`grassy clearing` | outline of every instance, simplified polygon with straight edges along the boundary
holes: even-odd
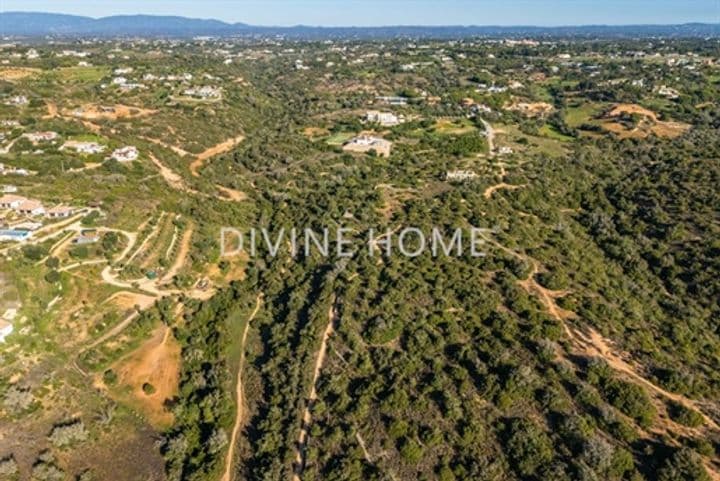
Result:
[[[110,74],[110,69],[106,67],[100,67],[89,66],[85,67],[66,67],[58,69],[53,72],[61,82],[82,83],[91,83],[98,82],[103,78]]]
[[[568,126],[575,128],[585,123],[594,123],[594,117],[600,113],[603,108],[602,104],[595,103],[589,102],[591,103],[583,103],[577,106],[571,107],[566,110],[565,120]]]
[[[477,128],[472,121],[464,118],[458,119],[441,119],[436,122],[433,128],[435,133],[445,135],[461,135],[470,133],[477,130]]]
[[[542,136],[545,137],[563,142],[569,142],[574,140],[573,137],[565,135],[559,132],[552,126],[548,124],[544,124],[539,130]]]
[[[553,138],[529,135],[520,131],[516,125],[500,125],[499,128],[506,133],[498,138],[498,145],[502,146],[506,145],[512,147],[516,152],[529,151],[545,154],[549,156],[559,156],[566,153],[566,142]],[[525,142],[520,140],[525,138]]]
[[[333,135],[326,139],[326,143],[330,145],[337,146],[343,145],[346,142],[355,136],[355,133],[340,132],[342,133],[337,133]]]
[[[87,134],[74,135],[68,140],[79,142],[94,142],[102,144],[106,142],[106,139],[99,135],[87,133]]]

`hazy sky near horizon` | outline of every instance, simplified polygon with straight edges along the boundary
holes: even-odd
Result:
[[[429,25],[538,25],[544,26],[592,24],[657,24],[699,22],[720,23],[720,0],[248,0],[0,0],[0,11],[26,11],[64,13],[97,17],[120,14],[134,14],[177,15],[199,18],[213,18],[230,22],[241,22],[257,25],[322,25],[326,26]]]

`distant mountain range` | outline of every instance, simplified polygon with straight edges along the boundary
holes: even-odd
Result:
[[[422,37],[437,38],[482,37],[576,37],[599,38],[656,37],[720,37],[720,24],[644,25],[609,26],[602,25],[551,27],[517,26],[397,26],[375,27],[317,27],[303,26],[283,27],[253,26],[241,23],[227,23],[216,20],[204,20],[173,16],[153,16],[143,15],[113,16],[96,19],[88,17],[58,14],[26,12],[0,12],[0,34],[4,37],[183,37],[206,36],[283,36],[289,38],[319,39],[326,38],[364,38]]]

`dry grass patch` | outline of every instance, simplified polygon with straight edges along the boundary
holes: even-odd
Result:
[[[106,106],[94,104],[86,104],[79,108],[71,110],[64,110],[64,115],[70,116],[85,120],[111,120],[128,119],[147,116],[157,113],[157,110],[146,109],[118,104],[110,106]]]
[[[34,68],[16,67],[10,68],[0,68],[0,80],[13,81],[21,80],[29,77],[38,75],[42,70]]]
[[[166,400],[171,399],[177,394],[179,385],[181,360],[181,350],[180,346],[173,336],[172,331],[169,327],[163,326],[155,331],[151,339],[142,345],[138,349],[119,361],[113,366],[113,370],[117,373],[119,386],[128,386],[130,390],[128,402],[142,412],[153,426],[160,427],[166,427],[171,425],[173,421],[173,414],[165,408]]]
[[[302,134],[306,137],[313,140],[331,135],[328,129],[320,127],[308,127],[302,130]]]
[[[506,104],[503,108],[507,110],[517,111],[528,117],[545,117],[553,112],[554,108],[551,104],[544,102],[519,102],[516,100],[509,104]]]
[[[128,291],[114,293],[110,298],[107,299],[106,303],[111,303],[117,307],[122,311],[128,311],[139,307],[140,310],[144,310],[152,306],[156,300],[154,297],[130,292]]]
[[[247,199],[247,195],[243,192],[233,189],[219,185],[216,185],[217,188],[224,197],[231,201],[240,202],[238,201],[243,201]]]

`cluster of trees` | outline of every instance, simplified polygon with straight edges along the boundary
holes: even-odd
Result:
[[[230,368],[226,363],[225,348],[231,341],[227,336],[227,321],[243,299],[244,292],[235,285],[202,304],[194,304],[188,301],[185,322],[176,328],[175,335],[182,346],[183,361],[179,394],[169,405],[175,417],[175,424],[166,434],[161,450],[166,460],[167,473],[170,480],[195,480],[208,479],[211,474],[217,475],[223,456],[223,449],[228,441],[226,431],[232,424],[232,404],[230,380]]]

